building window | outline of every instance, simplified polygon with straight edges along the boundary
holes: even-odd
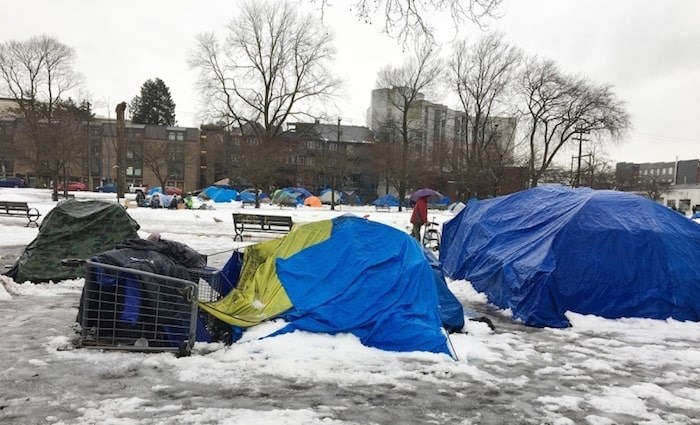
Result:
[[[168,131],[168,139],[174,141],[184,141],[184,132],[180,131]]]
[[[185,170],[184,162],[185,158],[184,145],[185,144],[176,143],[172,144],[169,144],[168,148],[169,150],[170,160],[168,166],[168,178],[176,180],[184,180],[184,168]]]

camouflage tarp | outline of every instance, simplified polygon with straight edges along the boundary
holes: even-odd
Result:
[[[62,259],[71,258],[87,259],[91,256],[113,248],[118,244],[130,238],[138,238],[139,224],[129,216],[122,206],[116,203],[94,200],[73,200],[62,201],[44,217],[39,228],[39,234],[24,250],[17,262],[6,274],[18,282],[30,281],[35,283],[51,281],[55,282],[71,278],[84,277],[85,272],[83,267],[71,268],[60,265]]]

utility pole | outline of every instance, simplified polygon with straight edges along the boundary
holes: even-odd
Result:
[[[582,143],[589,140],[583,138],[583,134],[588,132],[577,128],[575,132],[578,136],[578,138],[574,137],[574,140],[578,141],[578,156],[576,157],[577,161],[577,168],[574,183],[572,186],[576,188],[580,187],[580,178],[582,154]]]

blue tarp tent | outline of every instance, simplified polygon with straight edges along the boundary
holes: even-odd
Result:
[[[234,290],[223,299],[212,303],[200,303],[201,308],[226,323],[242,327],[252,326],[268,318],[283,317],[290,323],[279,333],[297,330],[331,333],[352,333],[366,345],[392,351],[422,351],[450,353],[446,335],[441,327],[461,328],[464,318],[459,303],[445,286],[438,289],[438,276],[430,265],[422,247],[408,234],[389,226],[357,217],[345,215],[331,220],[324,220],[297,226],[285,237],[246,247],[241,278]],[[442,305],[450,306],[443,315]]]
[[[394,195],[390,194],[386,194],[386,195],[380,197],[371,203],[371,205],[378,206],[390,206],[397,207],[399,206],[399,202],[398,198]]]
[[[288,187],[283,189],[279,189],[274,192],[271,198],[271,202],[280,205],[286,203],[295,203],[298,205],[303,205],[303,201],[304,197],[301,192],[294,191]]]
[[[447,277],[470,280],[475,289],[486,294],[490,302],[503,309],[512,309],[513,317],[533,326],[568,327],[565,312],[570,311],[609,318],[638,317],[700,321],[700,226],[669,208],[637,195],[613,191],[600,191],[547,186],[482,201],[470,201],[465,209],[443,226],[440,259]]]
[[[310,196],[313,196],[311,192],[304,188],[298,187],[292,187],[288,188],[285,188],[286,191],[300,193],[302,197],[302,201],[306,198]]]
[[[219,203],[226,202],[230,202],[238,197],[239,194],[236,190],[219,186],[210,186],[206,188],[201,192],[209,199],[215,202]]]
[[[352,205],[354,206],[363,205],[362,198],[353,191],[341,191],[340,203],[346,205]]]
[[[240,192],[236,198],[237,201],[250,202],[255,202],[255,192],[250,190],[245,190]],[[266,193],[260,192],[258,196],[260,202],[270,202],[270,197]]]
[[[249,202],[254,202],[255,200],[255,193],[251,192],[240,192],[236,200],[240,201]]]
[[[341,203],[342,192],[336,191],[332,191],[329,188],[320,190],[319,198],[323,204],[331,204],[332,201],[337,205]]]

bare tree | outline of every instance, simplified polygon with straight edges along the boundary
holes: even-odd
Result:
[[[433,42],[435,28],[427,22],[427,16],[437,12],[446,12],[450,14],[454,32],[457,33],[460,27],[467,22],[473,22],[483,29],[489,19],[498,17],[497,12],[502,0],[361,0],[351,2],[350,8],[355,14],[357,18],[369,24],[375,21],[383,21],[383,28],[384,32],[397,39],[403,44],[418,36]],[[319,3],[321,12],[332,5],[331,0],[309,0],[313,3]]]
[[[614,189],[616,184],[615,177],[615,170],[612,161],[602,155],[597,155],[591,154],[589,157],[589,161],[587,165],[587,182],[589,187],[596,189]]]
[[[144,141],[142,140],[139,147],[141,148],[141,156],[143,167],[150,170],[154,175],[160,184],[163,193],[165,193],[165,189],[167,185],[169,174],[170,155],[169,144],[167,140],[152,140]]]
[[[252,131],[257,140],[257,145],[251,145],[247,156],[258,153],[256,160],[243,162],[244,172],[257,188],[268,182],[273,172],[283,159],[283,155],[274,155],[276,146],[285,132],[284,124],[288,121],[310,116],[311,101],[321,100],[333,94],[340,82],[331,75],[328,66],[334,55],[333,36],[315,18],[298,15],[295,7],[287,3],[249,1],[243,5],[238,16],[227,27],[227,37],[221,44],[212,33],[198,35],[197,47],[189,59],[190,66],[200,71],[199,88],[209,107],[208,114],[216,120],[224,120],[228,125]]]
[[[526,64],[518,84],[525,108],[523,112],[529,149],[529,164],[530,183],[532,187],[537,186],[539,178],[549,166],[563,147],[573,143],[575,134],[588,134],[592,137],[610,135],[613,139],[623,134],[630,126],[629,116],[625,109],[623,102],[617,99],[610,86],[595,84],[584,78],[570,77],[562,74],[553,62],[531,58]]]
[[[11,40],[0,45],[0,94],[12,99],[16,105],[13,112],[21,121],[22,136],[14,138],[16,152],[33,162],[36,175],[49,175],[54,182],[58,182],[59,172],[65,172],[66,168],[76,157],[77,134],[81,128],[82,114],[72,101],[66,98],[68,91],[76,87],[80,82],[80,77],[73,69],[75,54],[73,49],[48,36],[36,36],[24,41]],[[54,185],[54,198],[57,198],[55,183]]]
[[[654,201],[661,199],[663,194],[668,192],[671,186],[671,183],[657,181],[656,179],[652,179],[642,183],[639,188],[648,198]]]
[[[422,158],[426,147],[422,145],[424,134],[417,129],[422,128],[423,118],[421,105],[423,93],[431,89],[439,80],[442,74],[442,62],[439,58],[437,49],[431,43],[423,42],[418,42],[414,45],[410,56],[402,66],[397,67],[387,66],[379,71],[376,87],[387,89],[387,101],[393,111],[397,113],[397,117],[389,116],[381,125],[381,133],[386,133],[387,137],[382,139],[386,142],[398,142],[397,149],[393,150],[394,157],[390,160],[391,168],[386,170],[389,179],[398,190],[399,199],[404,199],[412,178],[421,170]]]
[[[472,46],[465,41],[456,43],[449,65],[449,82],[459,98],[464,115],[461,122],[462,130],[460,134],[463,139],[456,142],[452,158],[453,169],[469,187],[474,188],[487,176],[496,180],[500,179],[499,173],[512,158],[507,154],[512,148],[510,136],[514,130],[501,125],[496,118],[497,114],[507,112],[505,107],[511,94],[515,74],[523,56],[519,49],[504,42],[502,34],[492,33],[485,36]],[[501,132],[497,131],[500,124]],[[495,137],[496,135],[509,137]]]

